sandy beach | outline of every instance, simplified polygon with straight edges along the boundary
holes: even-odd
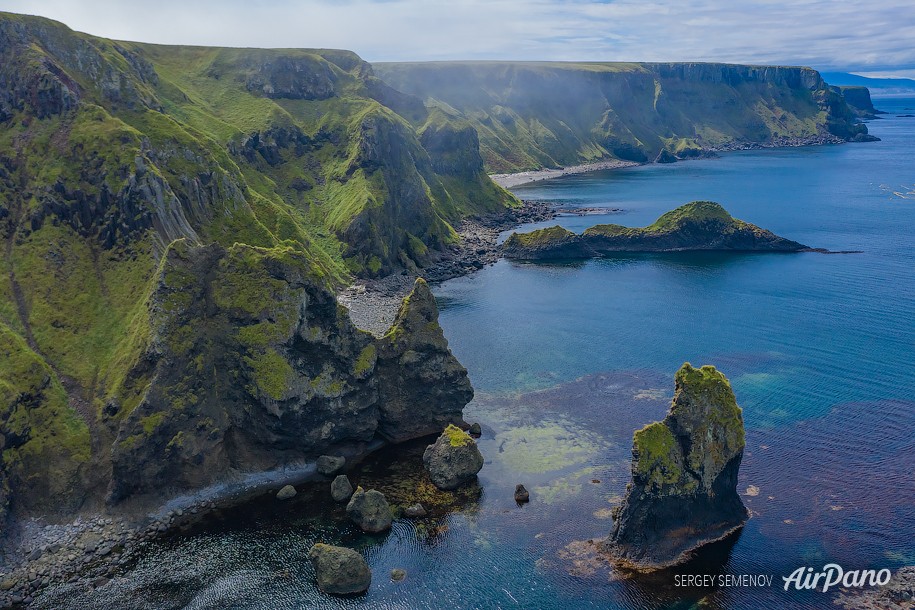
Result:
[[[597,162],[554,169],[546,169],[504,174],[491,174],[490,178],[504,188],[510,188],[524,184],[538,181],[551,179],[563,176],[601,170],[636,166],[641,164],[635,162],[616,160],[606,160]]]

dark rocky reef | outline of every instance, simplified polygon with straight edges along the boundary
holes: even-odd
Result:
[[[675,394],[669,412],[663,421],[650,424],[634,434],[631,482],[621,505],[614,510],[614,527],[603,547],[610,557],[621,566],[638,571],[653,571],[687,561],[696,549],[725,537],[742,527],[749,515],[737,493],[737,477],[745,444],[743,417],[728,380],[711,365],[696,369],[687,362],[675,375]]]
[[[580,235],[558,226],[538,230],[528,233],[513,233],[503,244],[503,253],[508,258],[524,260],[548,260],[592,258],[622,252],[736,251],[782,252],[795,252],[810,249],[804,245],[778,236],[767,230],[734,218],[718,203],[703,201],[689,203],[663,215],[652,225],[642,228],[632,228],[611,224],[593,226]]]

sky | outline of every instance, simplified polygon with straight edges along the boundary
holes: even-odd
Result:
[[[110,38],[159,43],[262,47],[310,47],[351,49],[368,61],[391,61],[469,59],[611,61],[719,61],[741,63],[807,65],[823,70],[851,71],[872,76],[915,77],[915,0],[536,0],[525,2],[514,0],[181,0],[131,1],[97,0],[0,0],[0,10],[41,15],[61,21],[74,29]]]

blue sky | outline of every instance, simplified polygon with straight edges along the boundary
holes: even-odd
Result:
[[[847,70],[870,75],[915,77],[915,3],[911,0],[675,0],[535,0],[527,3],[513,0],[308,0],[136,1],[90,0],[0,0],[0,10],[43,15],[60,20],[75,29],[113,38],[161,43],[269,47],[324,47],[352,49],[369,61],[464,59],[652,61],[714,61],[810,65],[823,70]]]

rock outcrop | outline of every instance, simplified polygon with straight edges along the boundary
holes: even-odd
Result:
[[[633,444],[632,479],[622,503],[614,512],[614,527],[603,547],[614,561],[626,568],[641,571],[653,571],[687,561],[696,549],[725,537],[741,528],[749,516],[737,492],[737,477],[745,443],[743,418],[727,378],[712,366],[696,368],[687,363],[676,373],[674,398],[666,418],[661,422],[655,422],[636,432]]]
[[[685,205],[663,215],[652,225],[642,228],[631,228],[613,224],[597,225],[577,234],[557,226],[526,233],[512,233],[503,245],[503,253],[507,258],[527,260],[579,259],[597,257],[620,252],[738,251],[769,252],[791,252],[810,250],[807,246],[778,236],[767,230],[734,218],[719,204],[706,201],[697,201]]]
[[[370,533],[378,533],[390,529],[393,521],[393,514],[384,494],[374,489],[366,491],[361,487],[357,487],[346,508],[346,512],[349,518],[364,531]]]
[[[362,555],[356,551],[351,549],[319,543],[313,546],[308,553],[308,557],[314,568],[318,587],[324,593],[341,596],[355,595],[363,593],[370,587],[372,578],[371,571]]]
[[[438,438],[435,443],[428,446],[423,455],[423,462],[433,484],[440,489],[445,490],[455,489],[474,479],[483,466],[484,460],[474,439],[461,429],[450,424]]]
[[[420,278],[416,280],[413,290],[404,300],[390,329],[378,343],[377,360],[377,372],[379,379],[379,434],[395,442],[432,434],[451,424],[463,424],[462,409],[473,397],[473,391],[466,370],[450,352],[447,340],[438,322],[438,310],[434,297],[425,281]]]

